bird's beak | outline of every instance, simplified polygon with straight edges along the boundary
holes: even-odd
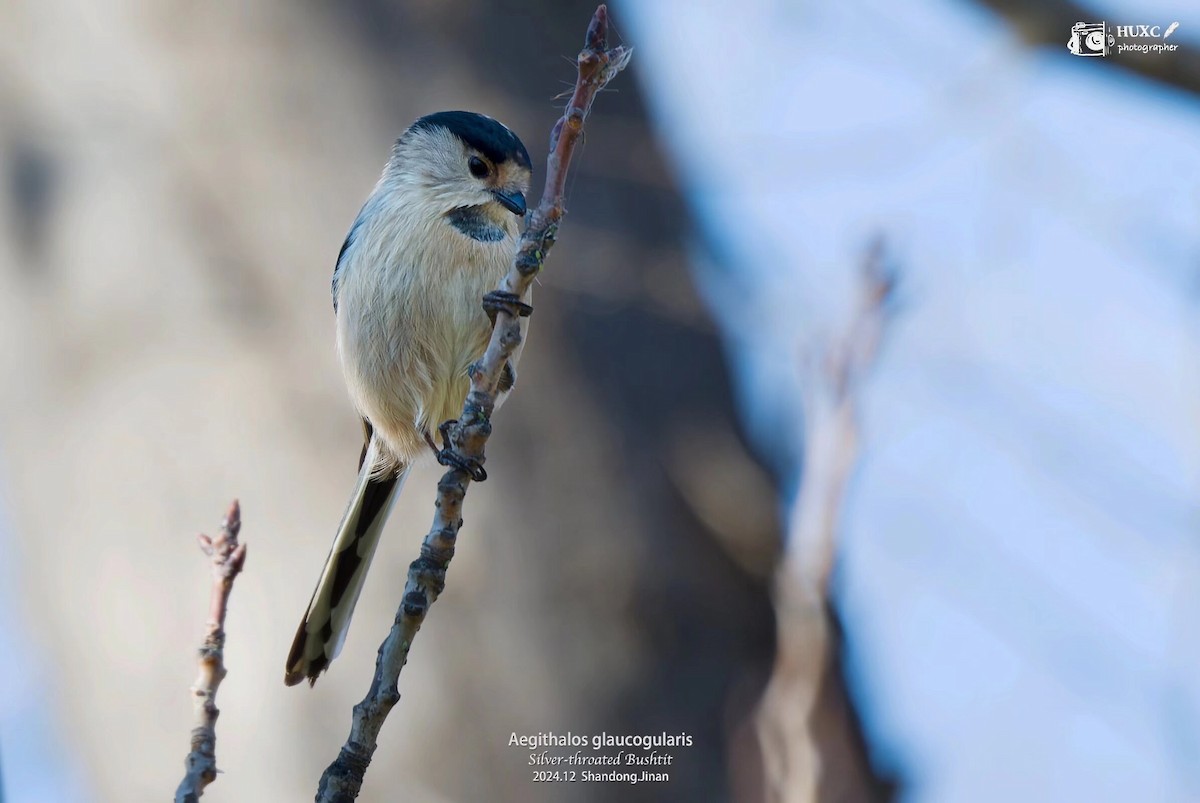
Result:
[[[527,209],[526,200],[524,194],[519,191],[508,192],[500,189],[492,190],[494,196],[498,202],[515,215],[524,217]]]

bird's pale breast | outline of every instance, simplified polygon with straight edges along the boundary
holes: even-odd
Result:
[[[481,306],[482,295],[494,289],[510,263],[517,242],[512,234],[498,242],[480,242],[464,236],[439,219],[425,224],[368,227],[343,267],[338,296],[338,350],[352,399],[388,447],[396,462],[409,463],[428,452],[424,437],[446,419],[457,417],[469,387],[467,367],[483,353],[490,335],[491,325]]]

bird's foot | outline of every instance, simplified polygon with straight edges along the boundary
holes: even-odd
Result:
[[[521,301],[519,296],[513,293],[498,290],[487,293],[483,297],[482,306],[492,324],[495,324],[497,312],[502,310],[514,317],[528,317],[533,311],[532,306]]]
[[[450,434],[450,429],[458,423],[454,418],[442,423],[438,429],[442,442],[442,447],[438,449],[429,433],[425,432],[425,440],[433,451],[440,465],[458,469],[469,475],[473,481],[480,482],[485,481],[488,476],[480,461],[472,458],[467,458],[456,451],[451,443]]]

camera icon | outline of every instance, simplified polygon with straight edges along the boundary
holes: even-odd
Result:
[[[1111,46],[1115,44],[1115,37],[1107,32],[1105,22],[1093,23],[1076,22],[1071,29],[1071,37],[1066,44],[1068,49],[1073,55],[1089,57],[1107,56]]]

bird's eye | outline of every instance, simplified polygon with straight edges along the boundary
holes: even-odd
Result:
[[[468,166],[471,173],[474,177],[482,179],[486,177],[490,171],[486,162],[476,156],[471,156],[468,162]]]

